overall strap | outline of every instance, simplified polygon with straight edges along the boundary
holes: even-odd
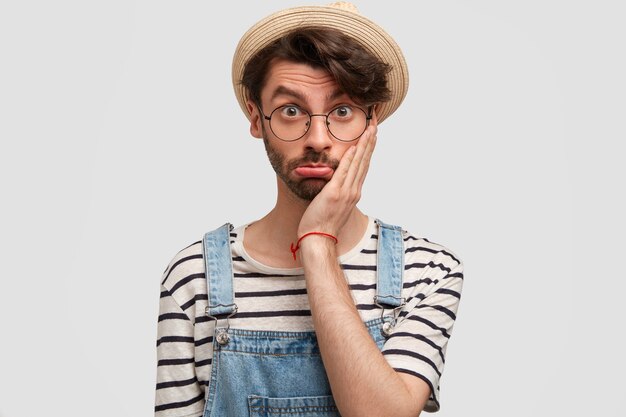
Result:
[[[402,231],[401,227],[385,224],[379,220],[375,220],[378,226],[377,267],[377,285],[376,290],[375,303],[384,307],[393,308],[397,308],[403,305],[404,301],[401,296],[401,292],[403,287],[404,255],[404,249]]]
[[[221,315],[230,315],[237,311],[234,300],[232,262],[232,258],[230,246],[230,231],[233,229],[231,224],[227,223],[219,228],[204,235],[203,242],[203,252],[205,264],[205,272],[209,297],[207,311],[208,317],[215,317]]]

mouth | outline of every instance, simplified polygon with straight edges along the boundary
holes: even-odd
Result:
[[[332,174],[334,170],[333,168],[327,165],[321,164],[307,164],[305,165],[301,165],[295,168],[294,170],[296,174],[302,177],[311,178],[325,178]]]

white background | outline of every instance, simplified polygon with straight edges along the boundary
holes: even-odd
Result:
[[[1,177],[0,416],[151,416],[154,401],[156,323],[161,272],[176,252],[227,220],[238,225],[258,218],[274,204],[274,179],[260,141],[251,139],[231,88],[230,63],[238,39],[253,22],[276,10],[305,3],[297,1],[5,1],[0,7],[0,171]],[[623,416],[625,363],[622,318],[624,231],[624,116],[626,108],[624,7],[620,1],[458,1],[358,1],[359,10],[385,27],[404,49],[412,81],[405,103],[379,130],[379,142],[361,205],[362,210],[451,248],[467,264],[464,294],[442,379],[442,416]]]

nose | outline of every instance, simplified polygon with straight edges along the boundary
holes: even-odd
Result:
[[[316,114],[312,114],[310,120],[310,126],[304,138],[305,146],[318,152],[330,148],[333,142],[333,139],[326,125],[327,121],[326,115]]]

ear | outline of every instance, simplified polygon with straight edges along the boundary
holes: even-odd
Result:
[[[253,137],[258,138],[262,138],[263,126],[262,128],[263,118],[258,107],[250,98],[246,102],[246,107],[248,112],[250,116],[250,132]]]
[[[379,106],[378,102],[377,104],[374,105],[370,107],[370,115],[371,113],[370,125],[377,127],[378,123],[377,114],[377,110]]]

